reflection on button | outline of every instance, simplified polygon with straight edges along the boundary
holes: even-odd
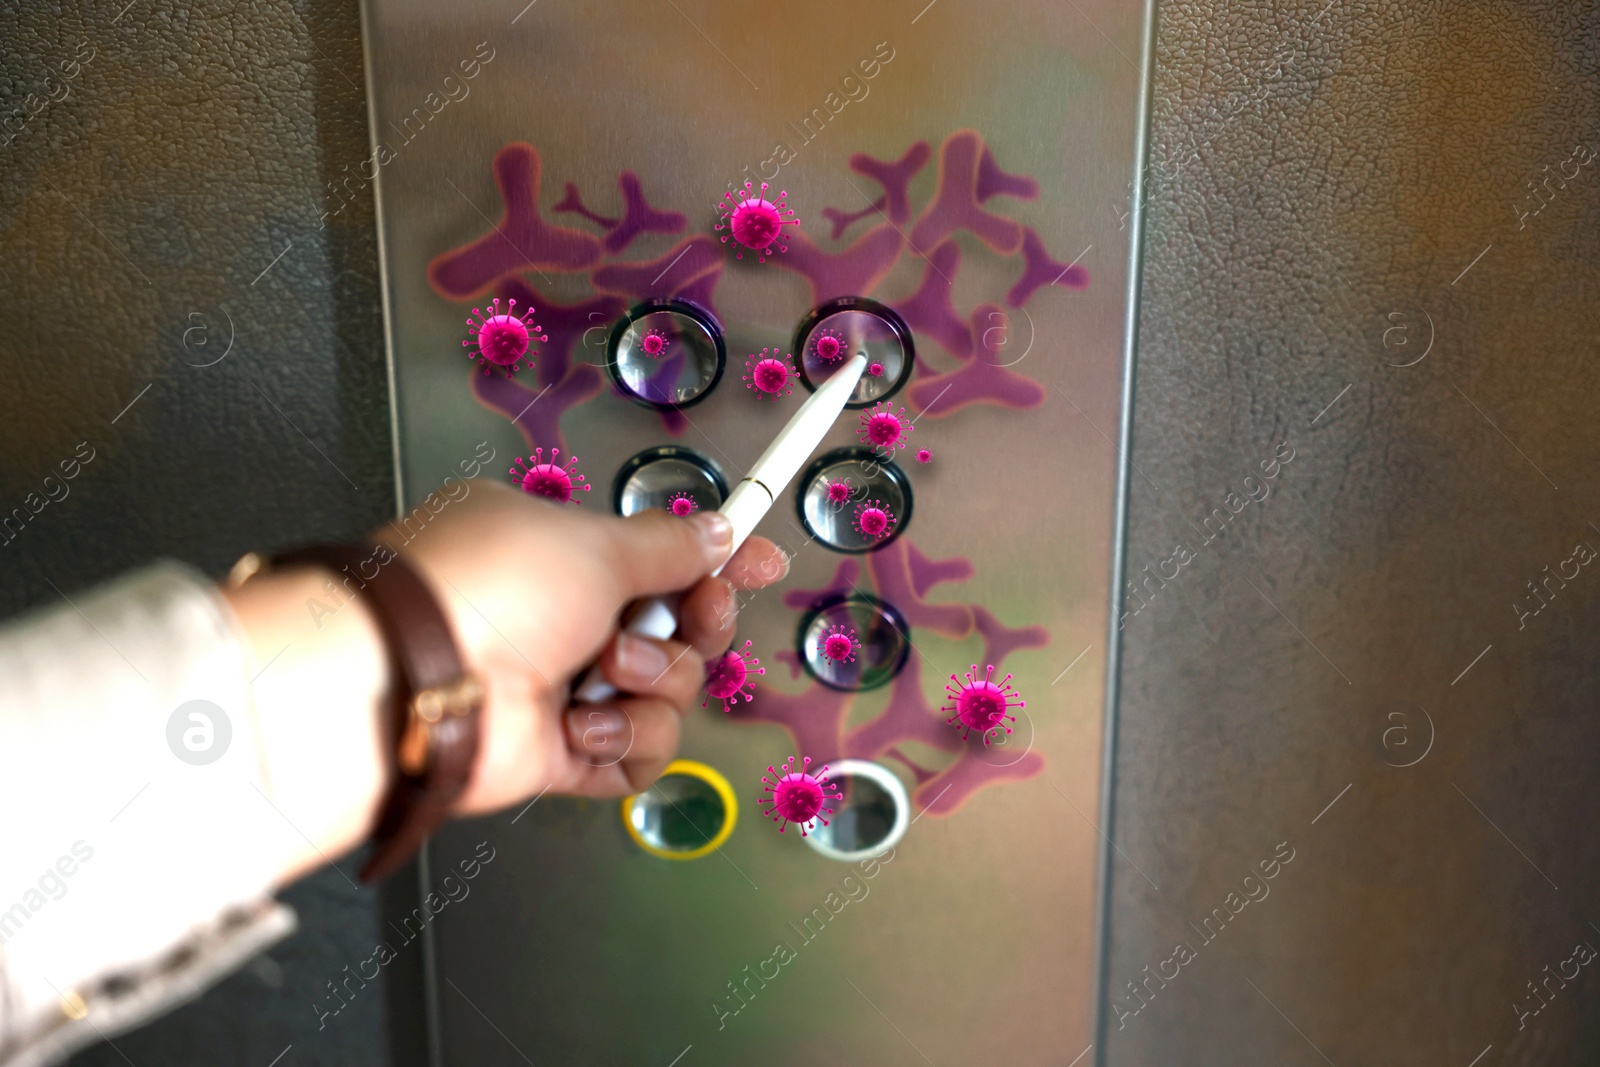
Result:
[[[726,354],[722,333],[714,318],[707,311],[680,299],[652,300],[633,308],[614,325],[608,339],[608,371],[625,394],[647,406],[667,409],[687,407],[705,398],[721,379],[725,368]]]
[[[840,595],[823,600],[802,619],[797,636],[801,661],[812,676],[832,689],[861,692],[884,685],[905,665],[910,649],[906,623],[889,604],[863,594]]]
[[[908,479],[894,461],[875,455],[870,449],[851,447],[827,452],[802,473],[797,494],[798,515],[808,532],[829,547],[840,552],[863,553],[886,545],[903,531],[912,516],[912,490]]]
[[[834,802],[835,812],[825,827],[819,823],[804,840],[812,848],[831,859],[852,862],[873,856],[892,848],[901,840],[909,826],[911,805],[904,785],[896,774],[880,764],[860,759],[845,759],[829,763],[829,778],[843,795],[843,800]]]
[[[727,841],[737,821],[737,804],[730,782],[715,769],[693,760],[678,759],[670,763],[659,778],[647,791],[623,799],[621,806],[622,821],[631,838],[647,852],[666,859],[689,860],[705,856]]]
[[[717,465],[708,457],[682,446],[665,445],[645,450],[630,459],[618,470],[613,489],[613,507],[617,514],[626,517],[654,507],[680,515],[720,508],[728,493],[727,485]]]
[[[793,349],[802,382],[813,391],[853,355],[864,354],[869,367],[858,383],[846,407],[862,408],[895,393],[910,379],[914,363],[914,347],[911,330],[896,312],[884,305],[862,297],[841,297],[812,310],[802,321],[797,332]]]

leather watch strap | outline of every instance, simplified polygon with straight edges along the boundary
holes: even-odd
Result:
[[[404,558],[383,545],[320,544],[288,551],[271,557],[273,567],[314,564],[334,571],[348,591],[361,598],[371,610],[385,641],[392,669],[393,691],[386,719],[386,747],[391,759],[391,783],[382,803],[372,836],[373,850],[359,874],[363,881],[375,882],[406,863],[426,839],[447,817],[470,781],[480,745],[480,723],[484,689],[480,679],[465,668],[449,623],[431,590]]]

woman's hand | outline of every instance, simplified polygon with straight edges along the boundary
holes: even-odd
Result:
[[[403,546],[392,527],[379,532],[436,587],[470,665],[487,682],[483,743],[477,774],[461,802],[463,813],[496,810],[548,788],[559,793],[613,797],[638,792],[655,779],[677,751],[681,721],[704,683],[706,659],[726,652],[734,634],[739,591],[760,588],[784,577],[789,563],[782,551],[764,538],[749,538],[720,577],[707,576],[727,559],[732,535],[727,519],[712,511],[681,518],[656,510],[622,520],[579,507],[557,505],[495,483],[473,482],[470,496],[449,506],[422,534]],[[618,617],[625,605],[639,598],[684,590],[679,632],[671,641],[617,633]],[[604,675],[621,693],[602,704],[567,706],[578,674],[597,659]]]
[[[641,790],[656,778],[677,750],[681,721],[703,684],[705,660],[727,650],[734,633],[739,591],[760,588],[786,575],[788,558],[766,538],[750,537],[719,578],[708,575],[728,557],[731,533],[724,518],[711,512],[680,518],[658,511],[621,519],[528,496],[512,488],[480,479],[461,496],[431,498],[438,506],[425,523],[388,524],[374,535],[405,558],[433,588],[454,629],[466,663],[488,687],[478,765],[457,809],[464,815],[494,811],[546,791],[617,797]],[[256,664],[252,689],[255,731],[273,803],[304,840],[284,858],[284,882],[365,840],[389,777],[379,721],[390,685],[386,653],[372,615],[329,574],[314,567],[262,575],[224,593],[246,633]],[[623,606],[643,596],[684,590],[677,637],[661,641],[617,633]],[[567,706],[577,675],[595,660],[620,694],[603,704]]]

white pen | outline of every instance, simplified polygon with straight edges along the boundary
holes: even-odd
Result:
[[[751,467],[748,474],[736,485],[719,510],[730,519],[733,529],[732,549],[735,553],[826,436],[850,398],[867,365],[866,357],[858,353],[821,384]],[[678,595],[641,600],[625,627],[626,632],[659,639],[670,638],[678,627],[677,609]],[[592,668],[575,689],[575,702],[596,703],[610,699],[618,691],[604,679],[597,668]],[[722,566],[711,573],[720,574]]]

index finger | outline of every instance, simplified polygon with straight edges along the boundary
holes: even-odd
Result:
[[[734,532],[726,517],[716,512],[703,512],[681,519],[658,510],[649,510],[622,520],[607,521],[601,547],[622,600],[687,589],[728,557]]]

